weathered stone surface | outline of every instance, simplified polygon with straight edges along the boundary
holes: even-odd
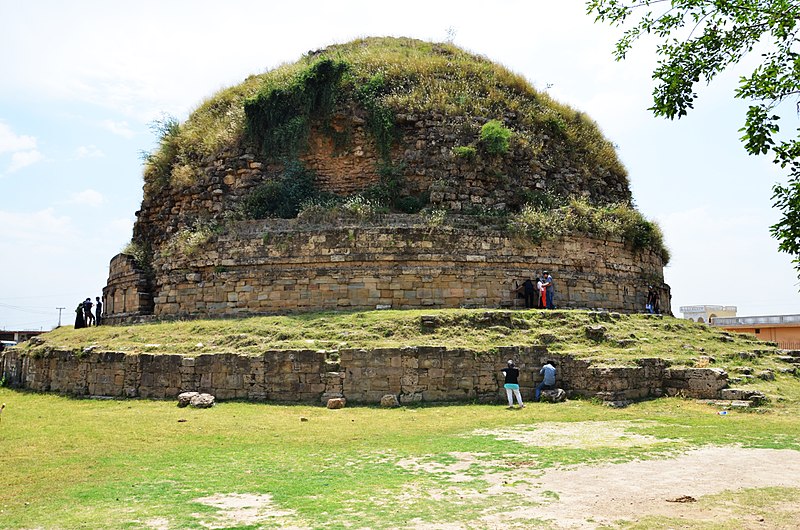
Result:
[[[189,401],[189,406],[196,408],[209,408],[215,406],[215,396],[207,393],[200,393],[196,395],[191,397]]]
[[[399,407],[400,405],[399,401],[396,395],[392,394],[387,394],[382,397],[380,403],[381,406],[387,408]]]
[[[602,325],[590,325],[585,328],[585,333],[588,338],[593,341],[600,342],[606,339],[607,328]]]
[[[327,409],[340,409],[345,407],[346,403],[346,398],[331,398],[327,400]]]
[[[178,395],[178,401],[177,406],[182,408],[188,406],[193,398],[199,395],[199,392],[184,392]]]
[[[553,403],[562,402],[566,400],[566,392],[560,388],[549,390],[542,390],[540,397],[540,401],[543,402]]]
[[[775,379],[775,375],[773,371],[768,369],[766,370],[760,371],[755,375],[760,379],[761,379],[765,381],[774,381]]]
[[[213,394],[219,399],[267,400],[281,402],[327,403],[329,399],[340,398],[363,403],[380,403],[385,395],[394,395],[402,403],[462,401],[496,402],[504,397],[499,372],[512,357],[521,369],[520,384],[524,395],[531,395],[539,379],[538,370],[545,360],[553,360],[558,370],[558,385],[570,396],[586,396],[608,401],[630,401],[665,395],[676,395],[718,400],[729,379],[723,370],[707,368],[674,369],[661,359],[640,359],[635,367],[593,367],[590,361],[575,359],[568,355],[548,354],[536,346],[504,348],[489,352],[419,346],[368,350],[345,349],[338,352],[310,350],[269,351],[255,357],[227,354],[202,354],[191,358],[172,355],[93,353],[78,357],[69,352],[50,352],[33,358],[22,351],[0,352],[0,369],[10,386],[82,396],[91,395],[169,399],[179,394],[179,389],[194,388]]]

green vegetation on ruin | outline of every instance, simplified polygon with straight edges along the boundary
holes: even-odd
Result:
[[[75,330],[66,326],[40,336],[41,344],[24,346],[34,354],[52,349],[72,351],[79,355],[90,346],[95,351],[113,351],[193,355],[208,353],[232,353],[256,355],[266,350],[308,349],[319,350],[336,350],[346,348],[379,348],[413,346],[442,346],[485,352],[505,346],[523,346],[542,345],[553,353],[595,360],[602,364],[627,365],[635,363],[637,359],[657,357],[667,359],[678,365],[694,365],[730,367],[752,365],[751,357],[764,358],[759,362],[771,368],[777,367],[764,352],[775,352],[775,346],[744,334],[734,334],[686,320],[640,314],[631,315],[580,310],[525,310],[444,309],[440,310],[398,310],[310,313],[237,319],[177,321],[124,326],[104,326]],[[596,341],[587,337],[586,328],[601,325],[606,329],[604,340]],[[436,326],[423,325],[422,316],[435,316]]]
[[[555,163],[564,158],[572,159],[589,174],[607,172],[624,177],[627,173],[617,157],[613,144],[605,139],[597,125],[583,113],[555,101],[546,94],[535,89],[522,77],[497,64],[447,43],[432,43],[402,38],[368,38],[326,48],[303,56],[300,60],[248,78],[238,85],[222,90],[208,99],[181,124],[165,118],[156,128],[160,138],[157,149],[145,156],[146,195],[166,184],[184,186],[194,182],[203,159],[249,138],[254,140],[272,156],[289,155],[301,148],[311,120],[321,120],[324,129],[326,116],[338,101],[355,101],[369,112],[369,128],[384,158],[392,141],[394,118],[400,114],[434,112],[449,116],[471,116],[485,121],[500,120],[511,112],[514,116],[514,125],[498,123],[503,129],[497,129],[513,149],[542,150],[543,134],[557,141],[548,143],[543,163]],[[467,131],[477,143],[481,130]]]

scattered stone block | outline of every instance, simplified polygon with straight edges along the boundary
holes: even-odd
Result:
[[[760,371],[756,374],[758,378],[763,380],[766,381],[774,381],[775,379],[775,375],[773,371],[768,369]]]
[[[215,398],[213,395],[205,393],[201,393],[197,395],[190,398],[189,406],[196,408],[212,408],[215,404]]]
[[[554,343],[558,341],[558,337],[556,335],[548,333],[540,333],[538,337],[540,341],[544,344],[550,344]]]
[[[191,399],[195,396],[199,395],[199,392],[184,392],[178,395],[178,401],[177,406],[181,408],[187,407],[190,403]]]
[[[327,409],[339,409],[344,408],[346,403],[346,399],[342,397],[338,398],[332,398],[328,399],[327,404]]]
[[[562,402],[566,400],[566,392],[560,388],[555,388],[557,389],[545,390],[542,391],[540,397],[540,402],[546,402],[553,403]]]
[[[602,325],[590,325],[585,328],[585,333],[588,338],[596,342],[600,342],[606,339],[607,328]]]
[[[382,397],[380,403],[381,407],[390,408],[399,407],[400,405],[399,401],[396,395],[392,394],[387,394]]]

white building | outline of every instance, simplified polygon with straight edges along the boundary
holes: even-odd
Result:
[[[721,317],[736,317],[737,306],[707,305],[694,305],[692,306],[681,306],[679,311],[683,314],[683,318],[701,323],[710,323],[712,318]]]

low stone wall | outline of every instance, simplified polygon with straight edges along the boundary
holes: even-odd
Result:
[[[157,254],[154,261],[153,314],[158,318],[244,316],[249,314],[338,309],[374,309],[380,305],[394,308],[511,307],[522,305],[513,292],[514,286],[544,268],[551,271],[556,283],[556,306],[562,308],[600,308],[613,311],[632,312],[644,311],[649,284],[659,289],[662,311],[670,313],[669,288],[664,282],[662,257],[651,251],[634,249],[620,240],[567,237],[536,243],[490,227],[477,225],[473,218],[452,216],[446,225],[426,225],[420,216],[388,215],[370,222],[342,221],[334,225],[307,224],[294,220],[239,221],[189,254]],[[130,269],[128,260],[114,258],[106,290],[106,323],[122,322],[131,317],[130,304],[117,303],[120,291],[132,291],[130,278],[116,268]]]
[[[76,354],[57,351],[35,357],[14,349],[0,353],[0,367],[8,385],[38,391],[55,392],[78,396],[101,396],[173,399],[182,391],[208,392],[220,399],[239,399],[261,401],[321,403],[332,397],[344,397],[355,403],[378,403],[385,394],[395,394],[402,403],[441,402],[499,402],[505,399],[500,370],[512,358],[521,370],[520,383],[524,398],[530,400],[539,377],[538,370],[546,359],[554,360],[558,371],[557,384],[571,396],[595,397],[607,401],[626,401],[671,395],[711,399],[720,397],[720,390],[727,387],[727,374],[721,369],[673,369],[662,359],[643,359],[634,367],[595,367],[590,362],[569,356],[548,354],[540,347],[506,347],[490,353],[440,347],[407,347],[369,350],[347,349],[336,352],[310,351],[269,351],[257,356],[211,354],[188,357],[177,355],[128,354],[118,352]]]

